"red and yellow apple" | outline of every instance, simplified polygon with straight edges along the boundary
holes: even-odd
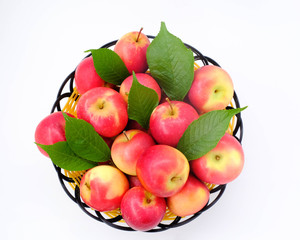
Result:
[[[136,167],[137,175],[141,183],[146,190],[152,193],[157,196],[162,197],[168,197],[173,195],[181,189],[184,185],[187,180],[190,170],[188,161],[184,155],[177,149],[167,145],[154,145],[145,150],[138,160]]]
[[[39,144],[46,145],[51,145],[58,142],[62,141],[66,141],[65,132],[65,120],[63,115],[62,112],[54,112],[43,119],[38,125],[35,131],[35,142]],[[49,157],[49,156],[43,149],[38,146],[37,146],[41,153],[46,156]],[[69,116],[74,117],[74,116],[68,113],[65,113]]]
[[[111,156],[114,163],[120,170],[129,175],[136,175],[136,165],[137,161],[140,156],[146,149],[155,144],[154,141],[150,135],[140,130],[128,130],[117,136],[112,145],[111,152]]]
[[[208,189],[206,185],[190,174],[187,181],[184,186],[179,192],[172,196],[167,199],[167,205],[171,212],[178,216],[183,217],[194,214],[202,209],[207,203],[209,199],[210,194]]]
[[[114,48],[114,51],[118,54],[125,64],[130,74],[134,71],[136,73],[145,73],[148,68],[148,66],[146,56],[147,49],[150,44],[150,41],[147,36],[140,32],[135,32],[135,31],[126,34],[119,39],[116,44]]]
[[[160,223],[164,216],[166,209],[166,204],[165,199],[156,196],[147,191],[142,187],[133,187],[127,191],[122,200],[121,205],[121,212],[122,216],[125,221],[132,229],[142,231],[147,231],[152,229],[156,227]]]
[[[77,117],[86,121],[90,123],[101,136],[106,137],[113,137],[119,134],[125,128],[128,121],[127,105],[120,94],[116,91],[110,88],[102,87],[94,88],[82,95],[77,104]]]
[[[96,87],[101,87],[105,86],[105,82],[97,73],[95,69],[93,60],[92,56],[91,56],[82,60],[77,67],[75,71],[75,75],[74,79],[76,88],[79,94],[83,94],[89,90]]]
[[[188,97],[191,103],[196,109],[200,113],[208,112],[214,110],[220,110],[224,109],[228,106],[230,102],[233,97],[234,91],[233,84],[232,80],[230,76],[226,71],[219,67],[212,65],[206,65],[196,70],[194,74],[194,79],[190,89],[188,93]]]
[[[232,181],[237,178],[240,174],[243,168],[244,164],[244,153],[241,145],[237,139],[231,135],[226,132],[219,142],[216,147],[203,156],[195,160],[190,161],[191,170],[199,179],[205,182],[215,184],[226,184]]]
[[[158,84],[154,78],[148,74],[146,73],[135,73],[136,77],[139,83],[147,87],[152,89],[157,93],[159,101],[160,101],[161,95],[161,90]],[[133,79],[133,75],[131,75],[125,79],[122,83],[119,91],[122,96],[127,103],[128,103],[128,96],[132,85]]]
[[[156,141],[160,144],[164,144],[176,147],[178,143],[184,132],[190,124],[190,123],[198,118],[198,114],[196,110],[190,105],[186,103],[179,101],[170,101],[161,104],[156,107],[152,113],[150,119],[149,123],[149,127],[151,134]]]
[[[96,210],[101,212],[104,211],[108,211],[116,209],[120,207],[122,198],[126,192],[129,188],[129,184],[125,174],[118,169],[112,166],[106,165],[101,165],[93,168],[87,171],[82,178],[80,184],[80,195],[82,199],[87,205]]]

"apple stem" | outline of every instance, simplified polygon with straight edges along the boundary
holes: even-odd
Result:
[[[99,109],[103,109],[104,107],[105,101],[104,99],[101,103],[100,105],[99,103]]]
[[[90,184],[86,182],[85,185],[90,191]]]
[[[169,103],[171,110],[171,115],[174,115],[174,110],[171,102],[168,97],[167,99],[166,97],[166,101]]]
[[[152,195],[152,194],[146,191],[145,192],[146,203],[149,204],[153,201],[151,199]]]
[[[172,182],[181,181],[181,177],[172,177],[171,180]]]
[[[142,26],[139,32],[137,37],[136,42],[138,42],[140,35],[143,29],[143,28]]]
[[[123,131],[123,133],[125,136],[128,142],[129,140],[130,142],[130,140],[127,134],[126,135],[126,131]]]

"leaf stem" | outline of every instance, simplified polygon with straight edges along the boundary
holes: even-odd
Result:
[[[140,35],[143,29],[143,28],[142,26],[139,32],[137,37],[136,42],[138,42]]]

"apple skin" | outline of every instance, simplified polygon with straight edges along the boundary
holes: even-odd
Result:
[[[74,79],[76,88],[79,94],[83,94],[89,90],[96,87],[101,87],[105,86],[105,82],[97,73],[95,69],[92,56],[91,56],[82,60],[77,67],[75,71],[75,75]]]
[[[122,198],[126,192],[129,188],[129,183],[124,173],[123,173],[118,169],[112,166],[106,165],[101,165],[93,168],[87,171],[82,178],[80,184],[80,195],[82,199],[87,205],[96,210],[101,212],[104,211],[108,211],[116,209],[120,207]]]
[[[157,93],[159,101],[160,101],[161,97],[161,90],[158,84],[154,78],[148,74],[146,73],[135,73],[136,77],[139,83],[147,87],[152,89]],[[125,79],[122,83],[119,91],[122,96],[127,103],[128,103],[128,95],[130,91],[132,85],[133,79],[133,75],[131,75]]]
[[[142,33],[138,34],[140,33],[135,31],[126,34],[119,39],[116,44],[114,48],[114,51],[118,54],[125,64],[130,74],[134,71],[136,73],[145,73],[148,68],[148,66],[146,56],[147,49],[150,44],[150,41],[147,36]],[[136,41],[138,36],[139,34],[139,36],[138,41]]]
[[[173,111],[171,109],[170,104],[167,102],[162,103],[155,108],[151,115],[149,123],[149,127],[151,134],[156,141],[160,144],[170,145],[171,146],[176,147],[178,143],[184,132],[191,123],[199,117],[197,111],[190,105],[186,103],[179,101],[171,101]]]
[[[126,127],[126,130],[137,129],[145,132],[149,134],[150,132],[150,131],[143,128],[137,121],[129,119]]]
[[[190,174],[187,181],[184,186],[179,192],[172,196],[167,199],[167,205],[171,212],[178,216],[183,217],[194,214],[202,209],[207,203],[209,199],[210,193],[206,185],[197,179],[197,178]]]
[[[107,82],[105,82],[104,87],[111,88],[115,90],[117,89],[117,86],[111,83]]]
[[[156,196],[147,191],[142,187],[133,187],[127,191],[122,200],[121,205],[121,212],[122,216],[125,221],[132,229],[140,231],[147,231],[152,229],[156,227],[160,223],[163,218],[165,214],[166,208],[166,204],[165,199]]]
[[[137,161],[140,156],[146,149],[155,144],[155,143],[151,136],[144,132],[140,130],[136,130],[131,130],[125,131],[118,136],[117,136],[112,145],[111,152],[111,156],[114,163],[121,171],[129,175],[136,175],[136,165]]]
[[[130,176],[128,176],[129,186],[130,188],[137,187],[142,187],[142,185],[137,176],[128,175]]]
[[[173,195],[181,189],[184,185],[187,180],[189,173],[190,168],[188,161],[184,155],[177,149],[167,145],[154,145],[145,150],[138,160],[136,167],[137,175],[141,183],[146,190],[152,193],[157,196],[162,197],[169,197]]]
[[[162,88],[161,93],[161,99],[159,103],[160,104],[167,102],[167,100],[168,96],[166,94],[163,90]]]
[[[111,150],[111,148],[113,143],[115,139],[114,137],[112,138],[102,137],[102,138],[106,143]]]
[[[62,141],[66,141],[65,132],[65,120],[63,116],[62,112],[54,112],[43,119],[37,126],[35,132],[35,142],[39,144],[46,145],[51,145],[58,142]],[[37,146],[40,152],[47,157],[49,157],[49,156],[43,149],[38,146]],[[75,117],[74,116],[68,113],[66,113],[66,114],[71,117]]]
[[[213,65],[206,65],[196,70],[194,74],[194,79],[190,89],[188,93],[188,97],[191,103],[199,113],[209,112],[209,111],[225,109],[229,104],[233,97],[234,91],[233,83],[231,78],[227,72],[221,68]]]
[[[201,180],[208,183],[220,185],[221,184],[226,184],[232,181],[238,177],[242,171],[244,164],[244,153],[241,145],[237,139],[226,132],[219,142],[216,147],[203,156],[195,160],[190,161],[191,171]]]
[[[82,95],[77,104],[77,117],[86,121],[90,123],[101,136],[106,137],[113,137],[117,135],[126,127],[128,120],[127,105],[120,94],[116,91],[110,88],[102,87],[94,88]]]

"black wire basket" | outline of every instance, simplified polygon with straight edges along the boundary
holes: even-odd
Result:
[[[80,180],[84,172],[80,172],[79,174],[75,174],[74,176],[58,166],[54,165],[60,183],[65,192],[70,198],[74,202],[89,216],[98,221],[106,224],[114,228],[127,231],[136,231],[125,223],[120,212],[114,213],[113,214],[100,212],[92,209],[83,202],[80,196],[80,192],[79,188]],[[198,217],[217,203],[222,196],[226,188],[226,184],[222,185],[208,185],[210,192],[210,197],[208,202],[204,208],[192,215],[185,217],[173,216],[162,220],[157,227],[148,231],[149,232],[158,232],[185,225]],[[74,110],[79,96],[74,93],[74,80],[75,70],[69,74],[60,87],[55,101],[51,110],[51,113],[58,111],[63,111],[61,106],[66,99],[72,102],[71,103]],[[234,116],[235,120],[231,128],[231,133],[241,144],[243,136],[243,124],[241,114],[239,113]],[[193,51],[195,62],[195,67],[200,66],[196,63],[199,61],[202,65],[215,65],[221,67],[217,62],[210,58],[201,54],[197,49],[187,44],[184,45]],[[236,93],[234,90],[234,95],[230,105],[226,109],[235,108],[239,108],[240,104]],[[116,44],[117,40],[104,44],[101,48],[110,48]],[[146,36],[150,39],[154,39],[156,37],[149,35]],[[90,54],[85,57],[92,56]]]

